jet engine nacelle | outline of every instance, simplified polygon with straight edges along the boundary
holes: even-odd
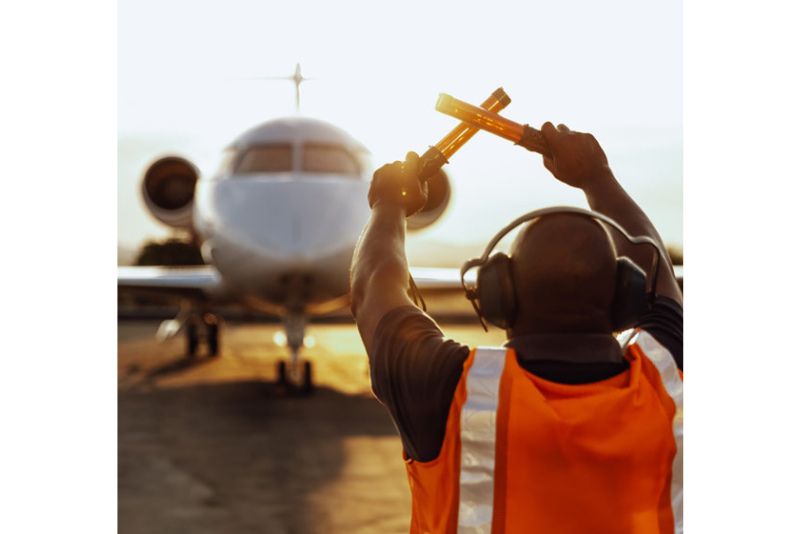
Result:
[[[420,211],[407,219],[407,229],[412,231],[424,229],[439,220],[449,204],[451,196],[451,190],[450,181],[445,171],[440,169],[435,175],[428,180],[428,199],[424,208]]]
[[[197,168],[190,162],[183,158],[169,155],[158,160],[148,167],[142,179],[142,195],[145,202],[152,215],[161,222],[174,228],[191,229],[192,225],[195,185],[199,176]]]

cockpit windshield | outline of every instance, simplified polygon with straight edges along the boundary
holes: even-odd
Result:
[[[305,144],[303,147],[301,169],[302,172],[313,173],[324,173],[344,175],[359,177],[361,169],[358,160],[353,155],[342,146],[319,144]]]
[[[247,148],[238,160],[234,173],[238,174],[267,173],[292,172],[292,146],[289,144],[271,144],[269,145],[257,145]]]
[[[296,147],[289,143],[252,145],[239,151],[230,150],[224,159],[218,174],[230,173],[237,175],[298,172],[312,174],[332,174],[360,178],[363,173],[370,172],[371,163],[366,152],[357,151],[353,153],[340,144],[308,143]],[[299,161],[295,164],[295,147],[299,152]]]

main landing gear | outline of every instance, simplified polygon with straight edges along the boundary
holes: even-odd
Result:
[[[166,320],[161,323],[155,337],[161,342],[171,339],[185,332],[187,341],[186,350],[188,357],[194,357],[197,353],[200,344],[204,340],[208,346],[208,356],[213,357],[219,355],[219,333],[221,325],[221,319],[217,316],[208,312],[201,313],[195,310],[190,301],[184,300],[181,304],[180,312],[175,318]]]
[[[219,355],[219,342],[220,318],[211,313],[204,313],[190,319],[186,325],[187,347],[187,354],[190,358],[196,356],[200,343],[204,340],[208,347],[208,357],[215,357]]]
[[[288,346],[291,352],[291,361],[287,362],[282,360],[278,364],[278,380],[279,384],[288,388],[290,392],[306,396],[311,394],[314,388],[313,384],[312,365],[308,360],[300,361],[299,350],[303,345],[306,322],[305,314],[301,312],[290,312],[287,316],[285,324]]]

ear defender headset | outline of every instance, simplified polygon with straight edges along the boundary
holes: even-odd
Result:
[[[655,287],[661,255],[658,245],[648,236],[632,237],[615,221],[599,213],[574,207],[550,207],[531,212],[518,218],[505,227],[490,241],[481,257],[467,261],[461,268],[461,283],[483,326],[488,331],[484,320],[502,329],[514,327],[517,311],[516,296],[511,267],[511,258],[502,252],[489,255],[500,240],[519,225],[534,219],[553,214],[576,214],[605,223],[613,228],[634,245],[647,244],[653,247],[655,252],[651,274],[650,292],[646,291],[646,273],[627,257],[618,257],[616,264],[616,283],[611,312],[612,330],[619,332],[633,326],[647,309],[652,307],[655,296]],[[478,268],[475,287],[468,287],[464,278],[466,273],[473,268]]]

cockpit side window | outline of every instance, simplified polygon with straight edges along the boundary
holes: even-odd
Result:
[[[246,149],[239,158],[234,173],[239,174],[268,173],[292,172],[292,146],[289,144],[271,144],[269,145],[258,145],[252,146]]]
[[[375,170],[375,165],[374,161],[370,152],[362,149],[355,152],[355,156],[358,160],[361,174],[365,176],[367,180],[370,180]]]
[[[361,170],[358,160],[347,150],[343,147],[338,145],[314,144],[305,144],[303,147],[302,164],[302,171],[309,173],[325,173],[346,175],[358,178]]]
[[[214,176],[221,176],[225,175],[230,174],[233,168],[233,164],[236,158],[236,151],[232,148],[227,148],[223,153],[221,161],[217,170]]]

